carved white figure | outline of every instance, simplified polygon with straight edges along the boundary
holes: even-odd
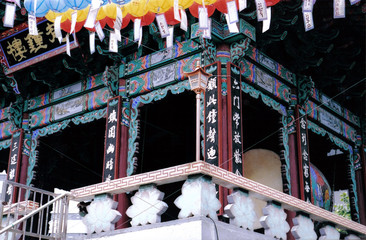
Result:
[[[248,194],[243,192],[239,190],[238,190],[229,195],[228,198],[228,203],[229,203],[225,208],[225,213],[229,216],[230,220],[230,223],[236,226],[251,230],[253,231],[254,222],[256,221],[257,217],[255,212],[254,205],[252,200],[248,195]]]
[[[307,240],[317,240],[317,235],[315,231],[314,230],[314,224],[310,218],[302,215],[300,215],[292,219],[294,225],[291,230],[292,235],[296,238],[294,239]]]
[[[362,239],[357,236],[353,234],[348,235],[346,238],[345,236],[345,240],[360,240]]]
[[[90,234],[94,232],[99,233],[103,231],[107,232],[115,229],[115,225],[114,224],[120,219],[121,215],[116,209],[118,203],[114,201],[108,196],[104,195],[105,196],[96,197],[92,203],[86,208],[88,212],[83,219],[83,223],[87,226],[88,234]]]
[[[186,180],[182,187],[182,194],[174,202],[177,207],[181,210],[178,216],[180,219],[189,217],[194,216],[208,216],[217,221],[217,216],[216,212],[220,209],[221,205],[220,201],[216,197],[216,189],[214,184],[209,180],[202,176],[198,177],[190,178]]]
[[[287,216],[282,207],[276,206],[272,204],[268,204],[267,206],[263,208],[263,215],[265,215],[260,218],[260,221],[261,225],[265,228],[265,235],[267,235],[285,240],[287,239],[286,233],[290,230],[289,224],[287,223],[286,218]]]
[[[168,207],[166,203],[162,201],[164,197],[164,193],[160,191],[153,185],[148,185],[140,187],[140,188],[131,199],[132,205],[127,209],[126,214],[131,218],[132,218],[131,222],[130,222],[132,226],[145,225],[149,223],[151,224],[161,222],[161,215],[165,212]]]
[[[321,228],[320,230],[321,238],[320,236],[319,240],[339,240],[340,238],[340,234],[337,230],[337,229],[329,225],[326,226]]]

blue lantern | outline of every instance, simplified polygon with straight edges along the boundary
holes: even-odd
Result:
[[[68,10],[69,7],[66,4],[64,0],[46,0],[46,3],[49,9],[55,12],[62,13]]]
[[[76,10],[81,10],[85,8],[89,5],[89,2],[86,0],[65,0],[66,5],[70,8]]]
[[[37,0],[36,5],[35,7],[34,5],[34,1],[36,0],[25,0],[24,3],[25,8],[28,12],[29,13],[36,16],[37,17],[44,17],[47,13],[49,10],[49,8],[46,3],[46,0]]]

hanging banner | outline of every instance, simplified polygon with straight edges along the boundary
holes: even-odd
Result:
[[[118,175],[119,149],[120,151],[120,139],[121,105],[121,95],[116,97],[108,100],[107,111],[106,127],[105,144],[105,151],[103,169],[103,181],[109,181],[115,179]]]
[[[227,82],[228,100],[228,135],[229,163],[229,170],[238,175],[243,177],[243,158],[242,135],[242,116],[241,105],[242,101],[241,80],[240,68],[232,63],[228,63],[227,66],[228,78]]]
[[[221,118],[222,120],[221,105],[221,67],[220,62],[216,62],[212,64],[205,67],[206,72],[213,75],[208,79],[207,87],[205,93],[204,100],[204,117],[205,115],[204,123],[204,157],[205,161],[216,166],[221,166],[222,162],[221,141],[221,129],[222,125]]]
[[[14,182],[18,182],[18,180],[20,172],[21,158],[22,154],[23,136],[23,129],[20,129],[13,133],[11,142],[9,159],[8,163],[7,180]],[[6,189],[5,196],[5,202],[9,203],[10,201],[14,202],[16,199],[16,190],[15,192],[12,185],[8,185]]]
[[[298,150],[299,168],[300,189],[301,199],[307,202],[312,202],[311,186],[310,167],[310,161],[308,141],[307,121],[307,117],[304,110],[297,106],[296,111],[296,121]]]
[[[5,66],[5,74],[9,74],[24,68],[62,53],[66,51],[66,41],[64,41],[60,44],[56,37],[54,29],[54,24],[46,20],[37,23],[38,35],[30,35],[28,28],[28,24],[24,23],[10,30],[0,34],[0,55],[3,59],[2,61]],[[76,43],[72,37],[70,40],[70,48],[72,49],[76,48]]]

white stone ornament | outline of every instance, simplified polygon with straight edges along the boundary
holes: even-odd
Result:
[[[228,196],[228,205],[224,209],[225,213],[229,216],[230,220],[230,224],[247,229],[252,230],[253,232],[254,227],[254,223],[257,218],[254,207],[254,204],[251,198],[248,194],[238,190]]]
[[[315,231],[314,230],[314,224],[312,220],[308,217],[302,216],[304,215],[300,215],[292,219],[294,225],[291,230],[292,235],[296,238],[294,239],[305,240],[317,240],[317,235]]]
[[[209,180],[203,176],[187,178],[182,187],[182,195],[177,198],[174,203],[181,211],[179,212],[178,219],[187,218],[193,216],[208,216],[217,221],[217,212],[221,207],[221,203],[216,197],[216,189],[214,184]]]
[[[263,208],[263,215],[265,215],[260,218],[260,222],[263,227],[264,227],[265,231],[265,235],[268,235],[277,238],[281,238],[284,240],[288,239],[287,238],[286,234],[290,229],[290,227],[286,220],[287,215],[285,213],[283,208],[278,206],[274,206],[273,204],[268,204],[267,206]]]
[[[337,230],[337,229],[329,225],[323,227],[319,230],[321,235],[319,238],[319,240],[339,240],[340,238],[340,234]]]
[[[148,185],[140,187],[140,188],[131,199],[132,205],[127,209],[126,214],[132,219],[130,223],[134,226],[150,224],[161,222],[161,215],[167,210],[168,206],[165,202],[162,201],[164,197],[164,193],[160,191],[153,185]]]
[[[83,223],[87,226],[88,234],[90,234],[94,232],[98,233],[112,231],[115,227],[115,223],[121,218],[121,214],[116,210],[118,203],[114,201],[107,195],[103,195],[95,198],[93,202],[86,208],[88,212],[83,219]]]
[[[362,239],[357,236],[353,234],[348,235],[346,238],[345,236],[345,240],[360,240]]]

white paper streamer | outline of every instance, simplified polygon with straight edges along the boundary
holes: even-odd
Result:
[[[179,13],[179,4],[178,0],[174,0],[173,11],[174,9],[174,19],[178,21],[182,21],[181,20]]]
[[[350,0],[350,4],[352,5],[357,3],[361,1],[362,0]]]
[[[138,46],[139,48],[142,42],[142,27],[140,27],[139,32],[140,38],[138,42]]]
[[[266,9],[267,9],[265,0],[255,0],[256,6],[257,15],[258,21],[262,21],[267,19],[267,14],[265,13],[267,13]]]
[[[99,9],[100,8],[94,8],[96,9],[90,8],[86,21],[84,25],[84,27],[89,28],[93,28],[95,25],[96,19]]]
[[[101,26],[98,20],[95,25],[96,32],[100,41],[104,41],[103,40],[105,37],[105,35]]]
[[[28,14],[28,26],[29,34],[32,35],[38,35],[37,25],[36,18],[34,15],[30,14]]]
[[[200,7],[198,8],[199,12],[199,29],[207,29],[208,27],[208,17],[207,8],[203,7]]]
[[[141,37],[140,34],[141,19],[136,18],[134,22],[134,41],[139,41]]]
[[[157,13],[156,18],[158,25],[161,36],[163,38],[167,37],[169,34],[169,29],[166,21],[165,16],[164,14],[158,14]]]
[[[266,32],[270,27],[271,19],[271,7],[268,7],[267,10],[267,19],[263,21],[262,33]]]
[[[62,35],[61,28],[60,24],[61,24],[62,15],[58,16],[57,16],[55,20],[54,25],[55,35],[58,40],[59,40],[59,41],[61,45],[62,39]]]
[[[79,46],[79,44],[76,37],[76,33],[73,33],[72,35],[74,40],[74,44],[75,46]]]
[[[238,26],[237,28],[237,23],[230,23],[228,14],[225,14],[225,16],[229,30],[230,33],[238,33],[239,31]]]
[[[186,13],[184,9],[180,9],[181,15],[181,19],[180,28],[185,31],[187,31],[187,25],[188,27],[187,21],[187,17]]]
[[[312,12],[313,8],[313,0],[303,0],[302,11],[305,12]]]
[[[243,10],[247,7],[247,1],[245,0],[238,0],[239,4],[239,10],[238,8],[239,12]]]
[[[227,6],[228,12],[229,22],[231,23],[235,23],[239,21],[238,15],[238,11],[236,6],[236,2],[234,1],[229,1],[231,2],[227,2]]]
[[[109,47],[109,52],[113,52],[117,53],[118,51],[118,41],[117,41],[115,32],[110,32]]]
[[[67,34],[66,37],[66,51],[67,55],[71,56],[70,47],[69,34]]]
[[[91,8],[95,9],[99,9],[101,4],[101,1],[99,0],[92,0],[91,3]]]
[[[115,34],[115,38],[116,36],[117,41],[121,42],[121,35],[120,30],[115,30],[114,32]]]
[[[93,54],[95,51],[95,32],[89,32],[89,42],[90,50],[90,54]]]
[[[313,29],[314,27],[313,17],[312,12],[303,12],[303,16],[305,31],[308,31]]]
[[[6,4],[4,19],[3,26],[6,27],[11,27],[11,29],[14,25],[14,20],[15,16],[16,6],[15,4],[7,3]]]
[[[169,34],[166,39],[167,47],[167,48],[171,48],[173,47],[174,33],[174,28],[175,27],[171,26],[169,28]]]
[[[114,29],[118,31],[120,31],[122,26],[122,20],[123,22],[122,16],[122,12],[120,8],[118,6],[116,9],[117,14],[116,12],[116,19],[114,23]]]
[[[71,21],[72,19],[71,24],[70,33],[73,33],[75,29],[77,18],[77,11],[75,10],[71,15]]]
[[[335,18],[345,18],[345,0],[334,0],[333,5],[334,3],[334,9],[333,7],[334,13],[333,11],[334,17]]]
[[[203,35],[202,37],[207,39],[211,39],[211,22],[212,24],[211,19],[210,17],[208,20],[208,28],[203,30]]]

